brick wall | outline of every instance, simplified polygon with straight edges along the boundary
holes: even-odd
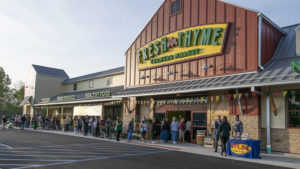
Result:
[[[284,152],[295,153],[300,153],[300,130],[298,129],[271,129],[271,150],[274,151]],[[266,148],[266,130],[267,129],[263,128],[262,129],[261,149],[265,150]]]
[[[260,140],[261,138],[260,118],[259,116],[251,116],[239,115],[240,119],[243,123],[243,133],[249,133],[251,139]],[[228,119],[231,125],[232,124],[233,126],[234,122],[234,116],[230,115]]]

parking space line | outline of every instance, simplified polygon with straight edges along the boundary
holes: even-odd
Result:
[[[4,147],[8,149],[13,149],[13,147],[0,143],[0,146]]]
[[[5,159],[1,158],[0,161],[32,161],[47,162],[54,162],[61,161],[68,162],[72,162],[75,160],[51,160],[43,159],[45,160],[37,159],[15,159],[3,158]]]
[[[126,154],[114,156],[102,157],[87,159],[81,160],[77,160],[61,162],[48,164],[44,164],[32,166],[27,166],[16,168],[12,168],[15,169],[21,169],[30,168],[41,167],[54,165],[67,164],[81,162],[91,161],[95,160],[108,159],[117,158],[126,157],[135,156],[144,155],[160,153],[169,152],[174,150],[162,150],[164,151],[151,152],[147,152],[135,154]]]
[[[100,157],[95,155],[94,156],[90,156],[86,155],[88,156],[84,156],[80,155],[82,156],[70,155],[72,156],[64,155],[59,155],[61,156],[57,155],[39,155],[41,154],[35,155],[31,155],[23,154],[25,155],[17,154],[0,154],[0,156],[4,156],[19,157],[79,157],[77,158],[84,157]]]

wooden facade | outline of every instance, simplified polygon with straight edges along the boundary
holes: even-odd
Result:
[[[164,2],[126,52],[125,81],[125,87],[130,87],[170,82],[216,76],[255,71],[258,71],[258,13],[217,0],[182,0],[182,11],[173,15],[170,14],[171,3],[175,0],[165,0]],[[139,70],[136,53],[136,51],[144,45],[167,34],[187,28],[197,26],[216,23],[230,23],[224,51],[223,55],[218,55],[200,58],[196,60],[188,61],[184,61],[180,63],[166,65],[159,67],[143,70]],[[262,63],[264,64],[271,59],[273,54],[280,39],[281,34],[267,22],[263,21],[262,43]],[[205,63],[213,66],[208,69],[201,69]],[[175,72],[172,74],[168,74],[168,72]],[[139,78],[143,76],[146,78]]]

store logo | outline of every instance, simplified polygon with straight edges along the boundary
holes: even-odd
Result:
[[[167,64],[177,62],[182,62],[183,60],[192,59],[203,56],[208,56],[222,54],[223,52],[223,47],[225,43],[228,28],[230,24],[212,24],[210,25],[205,25],[193,27],[185,29],[175,32],[168,34],[149,43],[141,47],[136,52],[137,61],[139,65],[139,69],[144,69],[161,66]]]
[[[297,65],[297,63],[292,61],[293,62],[290,62],[292,69],[291,67],[291,72],[296,72],[300,73],[300,62],[299,60]]]
[[[232,152],[234,152],[236,154],[240,155],[244,155],[250,153],[252,149],[251,148],[251,147],[245,144],[233,144],[231,143],[230,147]]]

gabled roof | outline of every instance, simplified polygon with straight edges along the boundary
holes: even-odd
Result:
[[[295,61],[299,61],[300,57],[296,57],[296,51],[295,28],[300,24],[282,28],[287,33],[281,40],[277,48],[271,61],[265,65],[264,70],[257,72],[253,72],[223,76],[204,78],[199,79],[182,81],[170,83],[153,85],[148,86],[136,87],[126,89],[118,93],[119,97],[142,96],[150,96],[171,94],[184,93],[200,92],[207,91],[244,88],[267,86],[279,85],[300,84],[300,73],[295,72],[291,72],[291,66],[290,62]]]
[[[124,71],[124,67],[118,67],[120,68],[116,68],[108,70],[95,73],[90,74],[77,77],[73,78],[67,79],[62,83],[65,84],[73,83],[81,81],[86,80],[97,78],[111,75],[119,73],[123,73]]]
[[[66,79],[70,78],[69,77],[65,71],[61,69],[53,68],[37,65],[34,65],[34,64],[32,65],[35,70],[37,74],[43,75],[47,75],[57,77],[61,77]]]

